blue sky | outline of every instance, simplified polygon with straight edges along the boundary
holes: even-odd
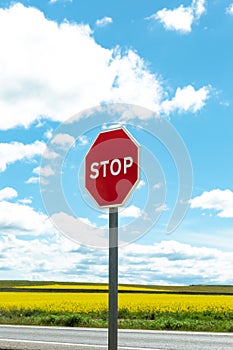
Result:
[[[231,43],[233,28],[233,4],[232,0],[118,1],[42,0],[41,1],[0,1],[0,275],[1,279],[17,279],[87,281],[107,282],[107,251],[99,247],[106,244],[107,211],[98,209],[83,187],[83,159],[99,131],[117,125],[125,125],[141,145],[142,150],[141,183],[120,213],[120,235],[122,242],[119,252],[119,282],[126,283],[140,283],[162,284],[232,283],[233,213],[233,120],[232,69],[233,51]],[[185,197],[179,202],[183,221],[168,235],[167,228],[181,191]],[[109,107],[120,103],[121,109],[114,114]],[[61,206],[59,194],[64,196],[67,208]],[[104,105],[104,116],[95,108]],[[161,133],[159,123],[163,123],[165,132]],[[94,241],[96,236],[101,237],[100,241]],[[56,181],[61,174],[61,183]],[[74,116],[73,122],[66,123]]]

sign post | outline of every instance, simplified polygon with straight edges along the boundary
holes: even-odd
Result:
[[[100,208],[109,207],[109,312],[108,335],[108,350],[117,350],[118,326],[118,207],[124,205],[127,199],[138,183],[139,179],[139,146],[132,136],[124,127],[100,132],[96,139],[87,153],[85,159],[85,187]]]
[[[108,335],[108,350],[117,350],[117,339],[118,333],[117,335],[118,324],[117,326],[118,318],[118,207],[109,208],[109,312]]]

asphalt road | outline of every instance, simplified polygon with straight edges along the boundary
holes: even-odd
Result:
[[[76,328],[50,327],[14,326],[0,325],[0,350],[68,350],[72,349],[79,350],[102,350],[107,349],[107,329]],[[119,349],[126,350],[211,350],[233,350],[233,334],[227,333],[209,333],[150,331],[124,330],[119,330]]]

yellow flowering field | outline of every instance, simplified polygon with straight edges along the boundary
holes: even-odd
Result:
[[[132,312],[138,311],[149,312],[153,310],[161,312],[202,312],[206,310],[211,310],[215,312],[224,312],[233,311],[233,296],[211,295],[193,295],[171,294],[138,294],[134,295],[130,294],[123,294],[119,296],[119,308],[124,308]]]
[[[79,312],[83,313],[107,311],[108,293],[48,293],[32,292],[0,292],[0,309],[4,310],[17,309],[39,309],[47,311],[67,312]],[[136,311],[147,312],[155,311],[164,312],[202,312],[206,310],[211,310],[214,312],[226,312],[233,311],[233,296],[211,295],[189,295],[167,294],[127,294],[119,294],[119,309],[124,309],[130,312],[138,312]]]
[[[104,293],[48,293],[32,292],[34,293],[26,292],[2,292],[0,295],[0,309],[28,309],[30,310],[35,309],[39,309],[47,311],[74,312],[82,312],[87,313],[92,311],[95,312],[106,310],[107,306],[107,301],[108,295]]]

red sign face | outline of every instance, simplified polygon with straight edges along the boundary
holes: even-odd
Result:
[[[139,180],[139,146],[133,138],[125,128],[120,128],[99,133],[99,134],[85,157],[85,187],[100,207],[106,207],[119,206],[124,204],[128,196],[136,186]]]

